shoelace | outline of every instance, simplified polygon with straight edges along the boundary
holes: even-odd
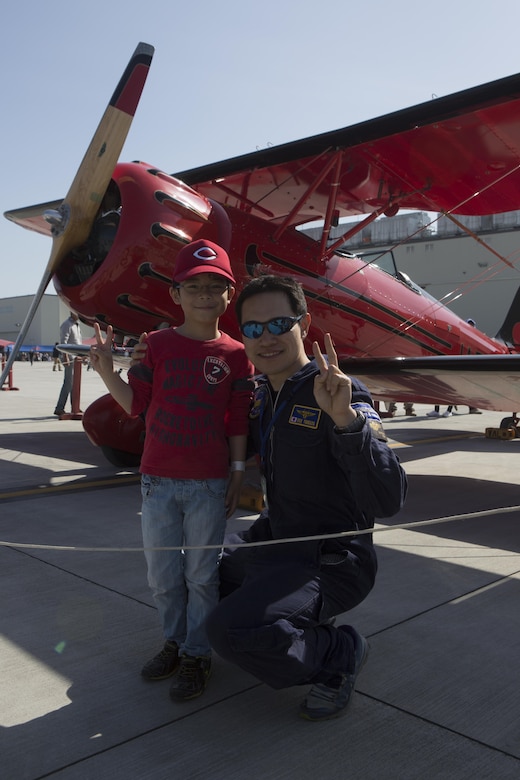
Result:
[[[161,659],[168,659],[173,655],[175,655],[177,651],[176,647],[173,646],[170,648],[163,647],[163,648],[157,656]]]
[[[315,684],[312,688],[307,698],[307,704],[311,703],[313,699],[314,700],[323,701],[330,703],[334,703],[336,699],[339,689],[334,689],[330,687],[326,686],[322,684]]]
[[[199,668],[196,661],[188,660],[184,659],[181,664],[179,672],[179,676],[188,679],[192,679],[196,678]]]

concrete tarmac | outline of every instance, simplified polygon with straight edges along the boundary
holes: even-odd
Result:
[[[417,405],[417,418],[404,417],[401,403],[396,417],[383,424],[408,474],[411,488],[405,509],[393,519],[378,521],[375,537],[380,565],[376,586],[365,602],[337,622],[354,624],[370,641],[371,652],[345,717],[316,725],[297,718],[298,705],[306,689],[273,690],[216,657],[213,675],[203,696],[188,703],[173,703],[168,696],[169,680],[149,684],[139,676],[142,664],[163,646],[159,624],[147,585],[140,533],[140,493],[137,473],[117,471],[88,440],[79,421],[59,420],[52,415],[63,377],[48,363],[15,363],[13,383],[19,390],[0,393],[0,556],[2,591],[0,614],[0,774],[3,780],[142,780],[287,780],[311,778],[381,780],[506,780],[520,777],[520,529],[520,438],[509,441],[484,438],[484,428],[498,425],[504,414],[469,415],[465,406],[450,418],[426,418],[429,407]],[[97,374],[83,370],[81,408],[105,392]],[[240,510],[229,523],[234,529],[250,522],[254,515]],[[441,519],[445,522],[402,528],[406,524]]]

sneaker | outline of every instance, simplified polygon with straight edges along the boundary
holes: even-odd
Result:
[[[425,415],[428,417],[440,417],[440,412],[436,411],[437,410],[432,410]]]
[[[180,661],[177,642],[167,640],[164,645],[163,649],[149,661],[145,665],[141,671],[141,675],[149,680],[160,680],[165,679],[173,675],[179,667]]]
[[[186,701],[200,696],[205,690],[211,671],[211,657],[207,656],[194,657],[185,655],[181,657],[179,672],[176,678],[170,688],[170,697],[177,701]]]
[[[53,414],[56,416],[60,416],[65,414],[65,410],[56,408]]]
[[[452,412],[450,411],[445,411],[442,415],[442,417],[447,418],[452,416]]]
[[[338,717],[344,714],[353,692],[357,676],[360,672],[368,656],[369,648],[368,641],[350,626],[340,626],[338,630],[344,630],[352,636],[355,648],[355,664],[353,673],[342,674],[339,686],[328,686],[324,684],[314,684],[301,705],[299,714],[302,718],[312,721],[322,721]]]
[[[336,618],[335,616],[329,618],[324,620],[317,625],[321,626],[335,626]]]

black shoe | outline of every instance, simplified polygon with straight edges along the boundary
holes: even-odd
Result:
[[[179,672],[176,678],[170,688],[170,697],[177,701],[183,701],[192,699],[201,695],[205,690],[211,671],[211,658],[208,656],[194,657],[186,655],[181,657]]]
[[[361,670],[368,656],[369,648],[368,641],[350,626],[341,626],[337,629],[345,631],[353,638],[355,653],[354,671],[340,675],[339,685],[329,686],[322,684],[314,684],[301,705],[299,714],[302,718],[312,721],[321,721],[336,718],[345,713],[353,692],[357,676]]]
[[[141,671],[141,675],[149,680],[161,680],[173,676],[179,667],[180,661],[177,642],[171,641],[166,641],[162,650],[148,662],[144,666]]]
[[[64,414],[65,414],[65,410],[63,409],[56,408],[54,412],[54,415],[56,416],[60,416]]]

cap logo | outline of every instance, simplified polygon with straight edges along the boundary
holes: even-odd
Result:
[[[205,261],[212,260],[217,260],[217,254],[212,248],[205,246],[198,249],[193,253],[193,257],[199,260]]]

